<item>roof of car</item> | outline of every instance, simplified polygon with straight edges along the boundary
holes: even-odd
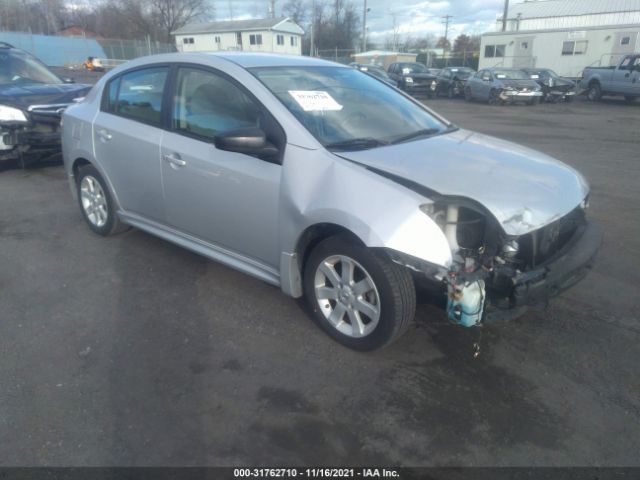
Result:
[[[344,66],[336,63],[312,57],[297,55],[289,55],[266,53],[230,52],[204,52],[200,55],[212,55],[220,57],[235,63],[245,68],[272,66]]]

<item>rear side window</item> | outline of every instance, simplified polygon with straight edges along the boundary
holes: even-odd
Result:
[[[163,94],[168,72],[168,67],[155,67],[135,71],[125,74],[114,80],[108,85],[105,101],[104,110],[151,125],[161,126],[161,111]]]

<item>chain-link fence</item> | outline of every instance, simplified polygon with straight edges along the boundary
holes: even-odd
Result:
[[[42,35],[19,32],[0,32],[0,41],[6,42],[18,48],[28,51],[49,66],[60,67],[72,67],[81,65],[89,56],[103,60],[104,65],[108,67],[125,61],[143,56],[154,54],[172,52],[176,51],[175,46],[171,44],[152,41],[148,39],[142,40],[132,40]]]
[[[328,60],[344,64],[348,64],[355,61],[353,55],[358,52],[354,49],[341,49],[336,48],[332,49],[325,49],[317,50],[317,57]]]

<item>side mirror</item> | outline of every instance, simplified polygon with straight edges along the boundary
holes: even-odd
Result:
[[[214,137],[214,145],[221,150],[247,154],[265,158],[272,157],[278,154],[278,149],[266,140],[265,132],[261,129],[257,127],[245,127],[221,132]]]
[[[75,79],[74,79],[70,77],[66,77],[62,79],[65,84],[71,84],[75,83]]]

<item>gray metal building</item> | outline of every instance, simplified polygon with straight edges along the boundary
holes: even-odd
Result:
[[[482,35],[479,68],[487,68],[495,66],[514,67],[549,67],[562,76],[577,77],[586,66],[604,66],[616,64],[623,55],[640,51],[640,0],[532,0],[512,4],[508,10],[506,30],[502,31],[502,18],[496,23],[496,31]]]

